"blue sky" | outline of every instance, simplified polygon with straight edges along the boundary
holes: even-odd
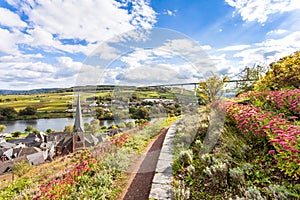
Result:
[[[258,64],[266,65],[300,49],[300,4],[299,0],[160,0],[117,0],[82,0],[72,1],[54,0],[50,1],[44,0],[2,0],[0,4],[0,89],[25,89],[59,87],[69,87],[81,83],[77,78],[84,75],[88,81],[82,83],[97,84],[101,83],[110,84],[130,83],[134,80],[144,80],[152,76],[153,83],[159,79],[163,82],[183,82],[196,81],[203,76],[194,70],[191,64],[197,60],[187,62],[186,52],[201,54],[205,52],[213,64],[216,72],[231,75],[238,73],[243,67]],[[160,34],[167,34],[169,38],[159,41],[159,34],[149,38],[139,35],[138,32],[145,29],[150,32],[161,27]],[[116,46],[116,38],[126,32],[131,34],[126,43],[118,41]],[[120,54],[122,48],[120,44],[130,46],[130,50],[125,54]],[[145,48],[145,42],[148,38],[148,44],[155,43],[150,50]],[[97,50],[102,60],[95,61],[92,55],[97,55]],[[180,54],[172,55],[166,53],[166,49]],[[187,57],[193,59],[193,55]]]

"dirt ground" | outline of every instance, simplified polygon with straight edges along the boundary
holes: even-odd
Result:
[[[141,157],[136,161],[135,160],[135,165],[132,170],[134,172],[128,174],[128,182],[123,192],[118,199],[129,200],[148,200],[149,195],[151,187],[152,180],[154,176],[156,166],[159,155],[165,136],[167,132],[167,129],[163,129],[156,137],[152,139],[152,140],[144,151]]]

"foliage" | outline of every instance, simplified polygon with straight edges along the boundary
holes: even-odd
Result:
[[[70,126],[65,126],[64,130],[62,131],[65,132],[72,132],[74,127],[72,126],[74,125],[68,125]]]
[[[263,91],[264,90],[273,90],[288,89],[292,89],[299,88],[300,86],[300,51],[298,51],[293,54],[282,58],[278,61],[270,64],[270,68],[267,72],[265,77],[262,78],[262,79],[255,83],[255,90]]]
[[[1,199],[12,199],[23,191],[28,188],[33,184],[33,180],[30,178],[26,176],[24,176],[22,177],[17,179],[16,181],[4,188],[0,189],[0,195]]]
[[[100,121],[97,119],[93,119],[90,123],[90,127],[92,134],[96,135],[99,131],[99,127]]]
[[[249,100],[253,105],[254,105],[270,111],[274,111],[278,113],[284,113],[285,115],[292,116],[296,116],[300,117],[300,89],[296,89],[292,90],[270,91],[267,90],[263,91],[250,91],[242,94],[237,97],[242,98]]]
[[[197,94],[199,95],[201,99],[208,102],[212,102],[216,100],[220,97],[221,94],[220,93],[222,90],[224,86],[225,81],[229,80],[228,79],[225,75],[225,77],[218,77],[217,75],[213,75],[205,80],[206,81],[201,81],[196,89]]]
[[[37,107],[33,106],[28,106],[24,109],[22,109],[19,111],[19,115],[35,115],[37,112]]]
[[[34,130],[33,126],[30,125],[26,127],[24,131],[28,133],[30,133]]]
[[[135,106],[131,106],[129,109],[129,111],[131,118],[136,119],[149,119],[149,108],[142,106],[137,107]]]
[[[250,142],[254,142],[261,145],[260,148],[267,150],[274,156],[274,162],[277,163],[278,168],[282,170],[286,174],[291,177],[298,178],[300,171],[300,167],[299,165],[300,161],[299,157],[300,143],[300,127],[295,125],[291,124],[287,118],[282,117],[282,114],[275,114],[272,112],[267,111],[263,111],[256,107],[248,105],[240,105],[236,103],[232,102],[228,102],[226,107],[228,115],[234,120],[237,125],[238,130],[245,136],[248,137]],[[266,143],[267,140],[270,143]]]
[[[16,131],[12,133],[12,137],[19,137],[22,133],[20,131]]]
[[[26,170],[26,174],[17,179],[7,187],[0,189],[0,199],[90,199],[116,199],[122,188],[126,175],[126,171],[134,158],[132,155],[141,153],[147,145],[151,138],[158,134],[160,130],[164,127],[165,120],[160,120],[153,124],[149,124],[142,127],[131,130],[125,133],[121,133],[116,135],[100,145],[92,149],[80,151],[68,156],[40,166],[36,166]],[[24,172],[26,167],[22,168],[20,163],[18,168]],[[23,184],[26,177],[26,185]]]
[[[128,122],[126,125],[127,128],[130,129],[134,128],[135,126],[133,122]]]
[[[17,112],[13,107],[3,107],[5,108],[0,107],[0,120],[11,120],[16,118],[18,113]]]
[[[22,161],[15,163],[12,167],[13,173],[18,176],[20,177],[21,176],[27,173],[31,168],[32,167],[28,161]]]
[[[252,67],[250,67],[246,66],[242,71],[238,77],[241,80],[250,80],[248,81],[243,81],[237,82],[237,94],[244,93],[242,92],[252,91],[254,88],[254,84],[253,80],[257,80],[261,79],[266,72],[266,70],[267,70],[265,66],[255,65]]]
[[[4,132],[6,130],[6,126],[4,125],[0,125],[0,132]]]
[[[55,132],[55,131],[49,128],[46,130],[46,134],[47,132],[48,134],[54,132]]]
[[[213,149],[208,153],[200,153],[203,146],[203,141],[206,136],[209,121],[206,120],[206,113],[201,113],[197,135],[193,136],[191,142],[189,138],[185,139],[191,131],[186,130],[192,126],[197,127],[195,123],[184,126],[179,125],[175,135],[174,142],[173,183],[173,195],[174,199],[299,199],[300,195],[300,188],[297,183],[299,171],[300,171],[298,162],[299,150],[299,126],[295,126],[295,119],[284,118],[282,114],[269,111],[265,111],[252,105],[245,105],[234,102],[228,101],[226,104],[227,115],[225,128],[219,138],[219,140]],[[192,152],[192,162],[190,159],[186,152]]]

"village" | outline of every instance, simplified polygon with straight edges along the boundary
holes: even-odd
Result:
[[[0,181],[2,180],[1,175],[11,172],[14,164],[18,162],[24,161],[28,161],[32,165],[37,165],[41,164],[45,162],[51,162],[55,157],[64,156],[70,153],[76,152],[81,149],[91,147],[96,145],[103,140],[101,136],[95,136],[89,133],[85,133],[82,119],[82,114],[79,95],[78,97],[75,120],[72,132],[55,132],[50,134],[46,134],[40,131],[38,134],[30,133],[27,137],[18,139],[5,140],[4,137],[0,137]]]

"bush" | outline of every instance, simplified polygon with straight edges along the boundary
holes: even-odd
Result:
[[[14,137],[19,137],[22,133],[19,131],[15,131],[17,132],[13,132],[12,135]]]
[[[15,174],[20,177],[21,176],[28,172],[31,168],[32,167],[28,161],[21,161],[16,163],[15,163],[12,168],[14,174]]]

